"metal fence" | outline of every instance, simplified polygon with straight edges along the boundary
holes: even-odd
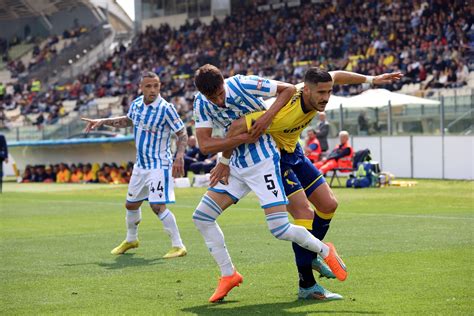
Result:
[[[474,135],[473,117],[474,113],[474,91],[469,95],[441,96],[437,95],[433,98],[441,101],[440,105],[431,106],[417,105],[409,105],[376,109],[365,109],[370,127],[368,135],[374,136],[395,135]],[[67,117],[60,119],[55,125],[45,125],[40,129],[35,126],[26,126],[13,128],[6,130],[0,130],[9,141],[56,139],[65,139],[81,132],[85,125],[80,119],[81,116],[88,117],[107,117],[111,114],[101,111],[95,104],[75,112],[71,112]],[[361,111],[356,109],[343,109],[342,113],[338,110],[328,111],[328,119],[332,126],[331,131],[332,136],[337,135],[338,131],[343,129],[348,131],[352,135],[363,135],[358,129],[358,117]],[[127,135],[132,133],[132,129],[120,129],[115,132]],[[318,122],[315,118],[310,127],[314,128]]]

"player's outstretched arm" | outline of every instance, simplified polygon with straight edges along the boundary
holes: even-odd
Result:
[[[185,128],[183,128],[177,132],[176,133],[177,138],[176,143],[177,152],[176,150],[176,156],[173,163],[172,170],[172,174],[173,178],[180,177],[184,175],[184,157],[186,146],[188,139],[187,133]]]
[[[277,97],[274,102],[268,110],[259,118],[256,121],[252,126],[251,133],[252,137],[257,137],[263,134],[270,125],[272,121],[275,116],[290,100],[297,90],[295,86],[291,84],[282,82],[277,82]]]
[[[371,83],[375,85],[379,85],[388,84],[400,80],[403,76],[402,72],[387,73],[375,76],[367,76],[360,74],[351,72],[343,71],[331,71],[330,74],[333,79],[334,83],[339,85],[348,84],[354,84]]]
[[[88,123],[87,124],[84,130],[86,133],[103,125],[115,127],[120,128],[128,127],[133,125],[133,122],[126,116],[122,116],[120,117],[108,118],[100,119],[96,119],[82,118],[80,119]]]

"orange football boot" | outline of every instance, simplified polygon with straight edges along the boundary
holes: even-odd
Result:
[[[329,253],[328,255],[324,260],[332,271],[338,280],[343,281],[347,278],[347,274],[346,267],[344,263],[337,253],[335,248],[333,244],[329,242],[325,244],[329,247]]]
[[[209,302],[214,303],[218,301],[223,299],[235,286],[239,286],[243,281],[243,279],[242,275],[235,270],[233,274],[230,276],[224,276],[220,277],[219,282],[217,288],[212,296],[210,297]]]

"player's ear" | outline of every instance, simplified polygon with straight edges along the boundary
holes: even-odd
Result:
[[[303,88],[303,94],[307,96],[310,94],[310,89],[308,84],[305,84]]]

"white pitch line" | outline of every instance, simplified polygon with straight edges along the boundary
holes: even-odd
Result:
[[[405,215],[389,213],[383,213],[379,214],[369,213],[343,212],[339,212],[339,214],[346,214],[362,216],[385,217],[412,218],[440,219],[461,220],[474,220],[474,217],[463,217],[449,216],[429,215],[417,214],[409,215]],[[24,201],[32,201],[36,203],[40,202],[44,203],[77,204],[98,205],[102,205],[123,206],[125,202],[125,198],[122,202],[96,201],[86,201],[64,200],[21,200]],[[242,211],[257,211],[261,210],[260,207],[250,208],[241,208],[241,207],[237,210]],[[195,208],[198,204],[184,204],[180,203],[176,206],[183,207]]]

